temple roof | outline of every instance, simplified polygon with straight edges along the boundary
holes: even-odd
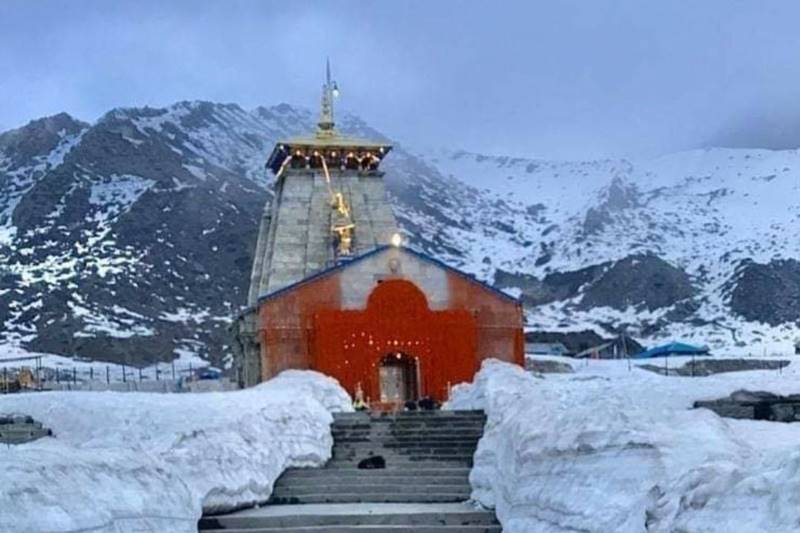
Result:
[[[322,270],[294,283],[259,296],[258,305],[291,291],[303,285],[310,283],[339,271],[346,269],[366,259],[389,250],[395,249],[459,276],[468,281],[485,289],[501,298],[521,305],[522,301],[518,298],[476,278],[472,275],[451,266],[431,256],[407,246],[396,247],[392,245],[381,245],[348,260]]]
[[[380,160],[393,148],[390,144],[381,142],[343,136],[333,133],[335,135],[299,137],[279,141],[274,148],[267,162],[266,166],[277,174],[289,155],[296,155],[298,151],[303,157],[315,155],[324,155],[330,167],[337,168],[339,165],[330,160],[351,153],[359,157],[368,154]]]
[[[346,136],[341,134],[335,129],[334,116],[334,99],[339,95],[339,88],[335,81],[331,80],[329,61],[326,66],[326,82],[322,88],[320,119],[316,133],[311,135],[278,141],[267,161],[267,166],[277,175],[288,157],[299,155],[307,159],[314,157],[325,157],[326,161],[330,167],[337,168],[343,156],[352,153],[354,157],[361,158],[366,157],[375,158],[379,161],[393,148],[388,143]]]

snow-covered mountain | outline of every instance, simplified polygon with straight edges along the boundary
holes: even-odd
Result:
[[[464,199],[446,207],[446,211],[453,220],[470,218],[470,224],[429,224],[430,234],[448,242],[458,242],[465,255],[458,260],[476,273],[502,286],[518,288],[528,303],[530,325],[543,330],[602,328],[609,330],[625,329],[648,341],[682,338],[738,353],[789,352],[800,328],[800,150],[786,151],[711,149],[686,152],[643,161],[610,160],[578,162],[560,162],[443,151],[423,158],[447,177],[457,178],[476,190],[484,205],[476,210]]]
[[[649,161],[557,162],[453,152],[415,154],[398,146],[385,161],[386,181],[400,221],[414,245],[525,298],[531,328],[547,331],[576,331],[589,328],[606,335],[623,328],[646,343],[674,337],[708,343],[722,351],[788,351],[800,324],[800,151],[713,150],[684,153]],[[227,358],[228,318],[243,304],[260,214],[269,194],[264,161],[276,139],[312,130],[316,117],[309,111],[283,105],[246,111],[234,104],[182,102],[165,109],[115,109],[90,126],[64,114],[34,121],[22,128],[0,134],[0,342],[22,343],[32,349],[137,364],[197,353],[220,365]],[[355,116],[340,119],[341,130],[361,136],[380,136]]]

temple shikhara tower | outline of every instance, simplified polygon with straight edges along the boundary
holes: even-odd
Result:
[[[338,88],[331,79],[329,67],[323,89],[320,119],[316,133],[307,137],[283,140],[276,145],[267,162],[276,177],[275,196],[271,206],[267,206],[261,224],[249,294],[249,305],[255,305],[259,296],[276,290],[298,281],[320,270],[381,244],[387,244],[398,229],[391,207],[387,201],[382,172],[378,169],[382,159],[392,148],[384,143],[343,136],[335,129],[333,100],[338,94]]]
[[[404,247],[386,191],[380,164],[393,148],[384,142],[349,137],[337,132],[334,120],[334,101],[339,91],[327,68],[317,131],[309,136],[278,141],[266,163],[275,176],[275,195],[264,211],[257,240],[247,307],[235,322],[236,367],[240,383],[248,387],[289,368],[314,369],[337,378],[350,393],[360,389],[374,402],[395,403],[424,396],[445,399],[451,385],[470,380],[484,358],[491,357],[523,363],[522,307],[518,301],[418,251]]]

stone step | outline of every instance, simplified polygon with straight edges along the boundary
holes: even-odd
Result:
[[[334,438],[345,437],[377,436],[384,437],[402,437],[411,438],[438,437],[442,438],[451,437],[465,437],[473,438],[482,436],[483,432],[483,428],[463,428],[459,429],[433,428],[396,429],[390,430],[366,429],[349,429],[345,430],[334,428],[331,433]]]
[[[389,430],[393,428],[480,428],[486,425],[484,420],[476,420],[472,421],[466,420],[454,420],[450,421],[407,421],[367,423],[353,422],[335,422],[331,425],[333,429],[346,429],[350,428],[357,429],[371,428],[377,430]]]
[[[478,446],[477,441],[457,441],[449,442],[423,441],[402,442],[373,440],[375,441],[337,441],[334,445],[334,449],[347,450],[359,450],[372,448],[392,450],[446,449],[455,450],[469,449],[474,451]]]
[[[486,420],[486,416],[458,417],[411,417],[383,418],[373,419],[353,417],[354,418],[344,418],[334,415],[334,425],[372,425],[378,427],[382,425],[422,424],[427,425],[468,424],[483,424]]]
[[[385,436],[400,436],[407,435],[411,436],[422,435],[430,435],[444,437],[450,436],[475,435],[480,435],[485,431],[483,426],[461,425],[457,427],[427,426],[409,426],[363,427],[331,427],[332,436],[341,436],[371,434]]]
[[[371,446],[387,446],[391,448],[398,447],[407,447],[411,448],[422,447],[438,447],[457,446],[455,447],[470,446],[477,449],[479,439],[460,439],[448,441],[443,441],[435,439],[427,439],[423,438],[415,439],[407,439],[399,440],[391,438],[384,439],[372,437],[370,438],[337,438],[334,442],[334,447],[343,447],[354,446],[358,447]]]
[[[319,492],[277,492],[270,496],[270,503],[289,504],[328,503],[406,503],[410,502],[427,503],[455,503],[468,501],[471,495],[471,491],[462,489],[449,491],[385,492],[341,492],[337,493]]]
[[[415,452],[398,452],[387,450],[372,449],[368,450],[335,450],[332,455],[331,460],[334,461],[344,460],[349,461],[359,461],[374,457],[382,457],[387,464],[394,462],[423,462],[428,461],[473,460],[475,452],[471,450],[454,450],[448,449],[430,450],[419,450]]]
[[[405,477],[412,476],[416,477],[447,476],[468,476],[470,472],[470,467],[456,467],[448,465],[441,467],[434,468],[422,466],[418,468],[396,468],[388,467],[384,469],[378,469],[370,470],[362,469],[340,470],[333,471],[323,468],[295,468],[285,471],[281,478],[286,477],[317,477],[322,476],[351,477],[356,479],[374,477]]]
[[[335,439],[333,448],[365,448],[370,447],[379,448],[384,447],[388,449],[404,449],[427,448],[460,448],[469,447],[475,449],[478,447],[479,440],[457,440],[449,442],[421,439],[398,441],[391,439],[373,439],[349,439],[345,440],[341,439]]]
[[[370,426],[379,427],[409,425],[441,426],[454,425],[483,425],[487,421],[486,417],[472,417],[468,418],[460,417],[445,418],[441,417],[437,418],[401,418],[391,419],[387,418],[381,419],[345,419],[334,417],[333,426]]]
[[[400,494],[395,492],[389,493],[378,493],[364,494],[349,492],[332,494],[328,493],[318,493],[284,497],[272,496],[269,501],[270,504],[311,504],[334,503],[340,504],[347,503],[454,503],[467,501],[470,493],[461,491],[452,493],[432,493]]]
[[[465,425],[485,425],[486,418],[452,418],[450,419],[406,419],[370,421],[366,420],[348,420],[334,419],[333,426],[356,427],[371,426],[375,428],[408,425],[434,426]]]
[[[463,426],[451,428],[436,426],[425,427],[417,426],[411,426],[407,427],[367,428],[350,427],[348,428],[334,427],[331,428],[333,438],[340,437],[352,436],[373,435],[399,437],[413,437],[420,436],[443,437],[451,436],[455,437],[468,436],[472,437],[482,435],[484,431],[484,427],[467,426]]]
[[[332,427],[337,428],[341,427],[346,428],[359,428],[370,427],[378,429],[397,427],[479,427],[485,425],[485,420],[478,419],[470,420],[466,419],[462,420],[454,419],[452,420],[431,420],[383,421],[373,423],[358,421],[333,421]]]
[[[321,493],[352,493],[356,494],[371,493],[392,493],[403,494],[423,492],[427,494],[443,493],[448,494],[458,493],[467,495],[464,499],[468,498],[472,487],[467,483],[441,484],[428,484],[424,482],[418,482],[411,484],[401,484],[387,483],[377,484],[373,483],[353,485],[347,483],[315,484],[276,484],[272,496],[283,497]]]
[[[413,441],[423,439],[434,440],[444,442],[463,440],[478,441],[482,436],[483,430],[457,431],[451,431],[431,430],[429,431],[402,431],[388,432],[366,431],[344,432],[335,432],[331,435],[336,439],[349,439],[353,438],[360,439],[383,439],[396,440],[401,442],[406,441]]]
[[[332,431],[368,431],[388,433],[389,432],[403,430],[421,430],[428,431],[437,430],[458,431],[462,430],[481,431],[485,426],[485,422],[445,422],[447,423],[427,424],[416,423],[400,424],[351,424],[335,423],[331,424]]]
[[[439,425],[443,426],[450,425],[484,425],[487,419],[484,417],[473,417],[469,418],[433,418],[427,419],[423,418],[411,419],[405,419],[401,418],[395,419],[381,419],[377,420],[357,419],[348,419],[334,418],[333,426],[364,426],[368,425],[376,427],[396,426],[405,425],[419,425],[432,426]]]
[[[436,461],[432,460],[416,461],[405,461],[393,460],[386,463],[388,468],[403,469],[414,469],[420,466],[427,467],[462,467],[471,469],[473,465],[472,460],[465,460],[460,459],[456,460],[446,460]],[[359,461],[339,460],[329,462],[326,468],[332,471],[359,471],[367,469],[358,469],[357,465]],[[384,469],[369,469],[379,471]]]
[[[427,458],[425,457],[436,458],[439,456],[462,456],[465,458],[472,458],[475,452],[474,448],[430,448],[402,449],[382,448],[375,446],[367,446],[369,447],[339,448],[334,448],[332,454],[333,458],[346,455],[354,455],[364,458],[378,455],[388,458]]]
[[[407,439],[438,438],[444,438],[457,439],[461,438],[474,439],[479,439],[483,434],[483,428],[478,429],[458,430],[429,429],[431,430],[402,430],[382,432],[368,429],[355,431],[347,431],[333,430],[332,435],[334,439],[345,438],[384,438]]]
[[[331,459],[332,462],[337,462],[344,461],[357,463],[363,460],[375,457],[381,457],[385,460],[385,465],[443,461],[470,461],[474,460],[474,454],[457,453],[450,450],[442,450],[442,453],[395,454],[393,453],[360,453],[350,452],[334,453]]]
[[[382,525],[378,526],[364,525],[339,525],[335,526],[327,525],[325,526],[310,526],[240,529],[204,529],[200,530],[212,533],[320,533],[451,533],[502,533],[501,525],[479,525],[457,526],[423,525]]]
[[[210,533],[502,533],[502,528],[498,525],[443,526],[407,525],[382,525],[378,526],[362,525],[355,526],[349,525],[333,526],[328,525],[324,526],[310,526],[240,529],[201,529]]]
[[[386,467],[390,468],[427,467],[434,468],[452,466],[472,466],[473,459],[473,455],[442,455],[438,456],[429,456],[415,457],[411,456],[393,457],[384,457]],[[327,462],[324,468],[331,468],[358,469],[358,463],[370,456],[352,458],[336,457]]]
[[[348,525],[357,526],[453,526],[498,525],[493,512],[476,509],[464,504],[457,504],[434,504],[423,508],[416,504],[323,505],[289,506],[268,506],[224,515],[205,517],[200,520],[200,529],[237,529],[248,530],[256,528],[297,527],[315,526],[319,527]]]
[[[418,457],[408,456],[391,457],[383,456],[384,460],[384,466],[390,468],[411,468],[419,466],[472,466],[473,457],[455,456],[448,455],[444,456],[422,456]],[[337,469],[370,470],[381,470],[381,468],[358,468],[358,464],[365,460],[370,458],[370,456],[353,456],[343,455],[334,457],[327,463],[326,468]]]
[[[471,448],[456,449],[446,448],[436,448],[430,449],[426,448],[412,449],[385,449],[375,447],[350,449],[335,449],[332,454],[332,459],[350,458],[351,459],[359,458],[363,459],[378,456],[382,457],[386,460],[401,460],[405,459],[413,461],[436,460],[442,459],[447,460],[455,458],[472,459],[475,454],[475,450]]]
[[[452,435],[445,437],[442,435],[386,435],[365,434],[359,435],[334,436],[334,445],[353,443],[381,443],[404,444],[412,444],[421,442],[426,443],[444,444],[453,443],[470,443],[476,446],[480,440],[480,435]]]
[[[344,413],[344,412],[333,413],[333,418],[339,420],[350,419],[368,419],[373,421],[377,421],[391,419],[431,419],[485,417],[485,413],[481,410],[444,410],[430,411],[418,410],[416,411],[403,411],[391,413],[377,413],[362,411]]]
[[[296,487],[341,484],[348,484],[352,486],[358,486],[374,484],[382,484],[398,486],[423,484],[424,485],[454,485],[469,484],[469,475],[449,476],[415,476],[411,475],[399,476],[381,476],[375,475],[361,476],[328,475],[288,477],[283,475],[276,481],[275,488],[287,486]]]
[[[478,431],[458,433],[450,432],[431,432],[409,433],[388,433],[384,434],[373,432],[339,433],[334,436],[336,441],[359,440],[379,440],[397,442],[416,442],[423,439],[432,442],[472,442],[477,443],[483,435]]]
[[[409,412],[389,414],[385,413],[371,414],[363,412],[345,413],[333,413],[334,420],[339,421],[384,422],[382,421],[411,421],[450,420],[463,419],[467,420],[480,419],[485,419],[486,415],[481,411],[465,412],[444,411],[432,412]]]
[[[475,427],[480,427],[485,425],[486,419],[454,419],[432,420],[385,420],[372,422],[353,420],[334,420],[332,427],[362,427],[385,428],[410,426],[431,427],[456,427],[460,426]]]
[[[427,444],[423,442],[414,445],[406,444],[398,445],[394,445],[390,443],[351,443],[335,445],[333,449],[333,453],[340,452],[354,452],[361,453],[373,451],[377,453],[382,452],[386,454],[403,454],[432,453],[436,454],[441,453],[454,453],[459,454],[474,453],[477,446],[469,443],[456,445],[441,445]]]

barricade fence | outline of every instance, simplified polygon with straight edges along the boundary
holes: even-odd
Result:
[[[63,390],[169,392],[179,392],[209,390],[231,390],[237,388],[233,380],[223,376],[210,378],[204,377],[202,372],[209,367],[191,364],[163,363],[146,367],[134,367],[123,364],[106,364],[96,363],[68,366],[49,366],[35,360],[34,364],[4,365],[0,370],[0,394],[33,391]]]

